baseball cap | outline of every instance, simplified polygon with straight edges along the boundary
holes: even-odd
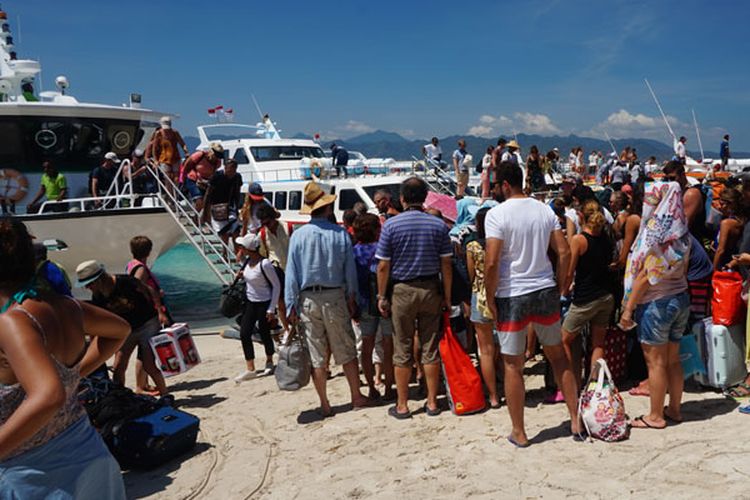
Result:
[[[235,242],[245,248],[252,251],[256,251],[260,248],[261,242],[261,238],[259,234],[249,233],[244,236],[235,238]]]
[[[104,160],[109,160],[115,163],[120,163],[120,161],[116,153],[112,152],[109,152],[104,155]]]
[[[262,187],[258,182],[254,182],[249,185],[248,191],[248,195],[255,201],[262,201],[265,199]]]

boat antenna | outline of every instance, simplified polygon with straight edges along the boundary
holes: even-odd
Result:
[[[652,96],[663,119],[670,134],[676,143],[677,138],[669,123],[665,114],[648,80],[644,78],[644,80]]]
[[[261,109],[253,93],[252,95],[251,93],[251,97],[256,108],[258,112],[261,119],[263,119],[264,115],[261,110]]]
[[[21,30],[21,18],[20,14],[17,16],[16,29],[18,44],[20,46],[22,45]]]
[[[696,116],[694,109],[691,109],[695,128],[697,137],[697,139],[701,154],[702,162],[705,161],[705,157],[702,145],[701,138],[697,121]]]
[[[616,148],[606,130],[604,130],[604,134],[612,149],[616,156],[618,154]]]

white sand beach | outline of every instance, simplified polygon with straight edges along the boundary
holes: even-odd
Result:
[[[280,392],[272,376],[235,385],[232,378],[244,367],[240,342],[215,335],[195,336],[204,363],[187,373],[168,379],[180,408],[201,417],[201,431],[195,451],[152,471],[124,472],[129,498],[180,499],[205,498],[237,499],[250,498],[310,499],[409,498],[656,498],[748,497],[750,473],[748,444],[741,432],[750,422],[750,418],[736,411],[737,403],[713,392],[686,393],[683,408],[685,422],[660,431],[634,429],[629,440],[620,443],[574,442],[569,435],[564,405],[541,405],[543,378],[539,369],[529,366],[526,424],[533,446],[517,450],[504,439],[511,428],[506,407],[471,416],[457,417],[445,410],[439,417],[428,417],[420,411],[409,421],[398,421],[386,415],[387,405],[350,412],[347,385],[342,375],[330,380],[329,395],[338,414],[321,422],[314,412],[318,402],[312,384],[297,392]],[[624,396],[627,413],[633,418],[647,411],[648,398]],[[410,401],[412,411],[421,408],[423,401]]]

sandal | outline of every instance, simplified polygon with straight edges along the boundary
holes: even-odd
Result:
[[[750,385],[744,382],[742,382],[724,391],[724,395],[731,398],[736,399],[742,399],[750,397]]]
[[[656,426],[650,424],[645,420],[644,415],[642,415],[632,420],[630,424],[631,428],[650,429],[658,430],[662,430],[666,428],[666,425],[661,427]],[[641,425],[633,425],[633,422],[639,422]]]
[[[513,435],[508,435],[506,440],[517,448],[527,448],[530,446],[530,442],[523,443],[523,444],[515,440],[512,436]]]
[[[424,411],[428,416],[432,417],[440,415],[441,411],[439,407],[435,409],[434,410],[429,408],[428,403],[425,402],[423,406]]]
[[[407,413],[402,413],[398,411],[396,406],[394,405],[388,409],[388,415],[398,420],[403,420],[412,418],[412,415],[410,411],[405,412]]]

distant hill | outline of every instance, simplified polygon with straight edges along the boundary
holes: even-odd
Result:
[[[333,141],[349,150],[358,151],[369,157],[388,157],[400,160],[409,160],[414,156],[419,158],[421,154],[421,147],[429,142],[427,139],[409,140],[394,132],[378,130],[349,138],[320,141],[321,146],[325,148]],[[594,138],[573,135],[563,136],[546,136],[523,134],[518,134],[517,139],[524,155],[528,154],[530,146],[536,145],[542,155],[555,147],[559,148],[562,157],[566,159],[572,147],[582,147],[586,156],[593,150],[600,151],[606,156],[613,150],[607,141]],[[641,138],[629,138],[612,140],[618,152],[627,146],[635,148],[639,158],[644,160],[651,156],[655,156],[659,162],[670,159],[673,154],[672,147],[659,141]],[[486,138],[468,135],[452,135],[440,139],[445,159],[449,158],[459,139],[463,138],[467,144],[467,150],[475,157],[475,162],[479,160],[488,146],[496,144],[497,138]],[[184,138],[189,150],[195,150],[199,143],[199,138],[188,136]],[[297,133],[290,138],[313,139],[313,134]],[[750,158],[750,153],[733,152],[733,156],[739,158]],[[718,152],[706,152],[705,156],[711,158],[718,159]],[[689,155],[695,158],[700,158],[700,152],[690,150]]]

